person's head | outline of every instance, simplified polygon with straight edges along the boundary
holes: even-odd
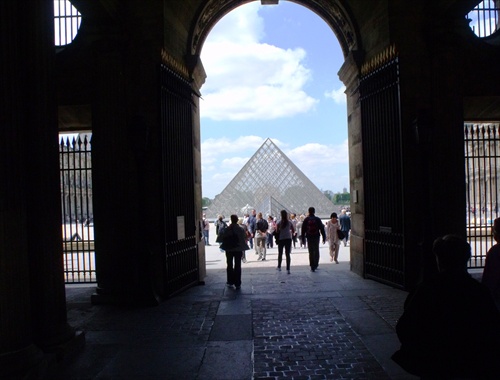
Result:
[[[344,209],[342,209],[341,212],[341,214],[346,214],[346,210]]]
[[[331,212],[330,218],[333,219],[337,219],[337,213],[333,212],[332,214]]]
[[[234,214],[233,213],[230,217],[231,223],[233,224],[237,224],[238,222],[238,216]]]
[[[218,219],[222,221],[223,219],[223,215],[218,215]]]
[[[433,252],[436,258],[439,271],[443,271],[453,269],[460,269],[467,270],[467,264],[471,256],[471,247],[464,239],[457,235],[449,234],[436,239],[433,244]]]
[[[300,215],[300,219],[302,222],[305,218],[305,216],[304,215]]]
[[[291,213],[290,216],[291,219],[295,219],[296,217],[297,216],[293,213]]]
[[[492,228],[492,232],[494,239],[496,242],[500,242],[500,218],[496,218],[494,221]]]
[[[252,215],[255,216],[256,215],[256,211],[254,208],[252,211]]]
[[[240,219],[239,217],[237,222],[240,226],[243,222],[243,218],[240,217]]]
[[[258,220],[259,219],[262,219],[262,212],[259,212],[257,215]]]
[[[308,211],[309,215],[314,215],[315,213],[315,208],[313,207],[309,207]]]
[[[282,222],[283,221],[289,220],[288,219],[288,214],[286,210],[281,210],[280,213]]]
[[[271,215],[269,215],[268,218],[268,220],[272,221],[273,220],[273,216]]]

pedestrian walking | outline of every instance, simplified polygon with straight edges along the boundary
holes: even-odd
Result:
[[[331,262],[335,261],[336,264],[339,264],[338,259],[339,250],[340,246],[340,240],[338,235],[338,231],[342,228],[341,227],[337,218],[337,213],[333,212],[330,217],[330,220],[326,222],[326,229],[325,227],[326,236],[329,246],[330,260]]]
[[[342,239],[344,242],[344,246],[347,246],[349,241],[349,233],[351,229],[351,222],[350,215],[347,214],[346,209],[342,209],[341,212],[339,219],[341,230],[344,234],[344,239]]]
[[[209,242],[209,238],[210,224],[207,218],[206,219],[206,214],[203,214],[203,233],[205,244],[205,245],[210,246]]]
[[[268,226],[267,221],[263,217],[261,211],[257,215],[255,231],[255,239],[254,243],[256,250],[258,254],[258,260],[265,261],[266,259],[266,242]]]
[[[289,219],[288,214],[286,210],[281,210],[280,215],[281,218],[276,227],[276,233],[275,233],[278,246],[278,263],[277,270],[281,271],[282,258],[284,249],[285,253],[286,261],[286,266],[287,274],[290,274],[291,257],[290,253],[291,253],[292,240],[295,233],[295,228],[293,223]]]
[[[276,223],[272,215],[268,215],[268,229],[266,235],[266,247],[269,248],[273,248],[274,237],[274,233],[276,229]]]
[[[217,235],[216,242],[220,243],[219,244],[219,247],[221,252],[224,250],[220,247],[222,242],[221,237],[219,237],[219,236],[224,229],[227,228],[227,225],[225,221],[224,220],[224,216],[222,215],[218,215],[218,218],[215,224],[216,228],[216,237]]]
[[[294,229],[294,234],[293,232],[292,239],[293,246],[294,250],[296,248],[297,238],[297,225],[298,221],[296,217],[296,214],[292,213],[290,215],[290,220],[293,225]]]
[[[302,234],[302,227],[305,217],[304,215],[300,215],[296,227],[296,232],[298,239],[300,243],[300,248],[306,248],[306,243],[305,239]]]
[[[246,243],[246,236],[244,231],[238,223],[238,216],[234,214],[230,216],[231,224],[221,232],[221,238],[222,242],[221,247],[226,253],[226,263],[227,265],[226,270],[227,280],[226,285],[232,289],[233,285],[236,289],[240,289],[241,285],[241,265],[243,252],[249,249],[248,245]]]
[[[243,218],[239,218],[238,221],[239,226],[244,230],[245,234],[245,242],[248,244],[249,239],[250,235],[247,225],[243,223],[244,219]],[[242,261],[243,263],[247,263],[246,252],[247,251],[243,251],[242,256]]]
[[[250,248],[254,249],[254,241],[253,241],[255,233],[256,223],[256,211],[257,210],[253,209],[251,215],[248,216],[247,223],[248,229],[251,235],[249,242]],[[255,254],[258,254],[257,249],[257,247],[255,247]]]
[[[309,260],[311,271],[314,272],[318,269],[320,255],[319,251],[319,247],[320,237],[322,237],[323,244],[325,244],[326,237],[324,225],[320,218],[315,215],[315,207],[309,207],[308,211],[309,215],[305,218],[302,227],[302,236],[307,240],[307,246],[309,254]]]

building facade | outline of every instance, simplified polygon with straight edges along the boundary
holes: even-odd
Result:
[[[143,1],[71,0],[81,15],[80,29],[72,44],[56,50],[54,46],[54,4],[52,0],[0,1],[0,93],[0,178],[0,378],[23,377],[42,371],[48,354],[81,346],[85,339],[67,323],[62,259],[58,135],[61,125],[92,131],[92,173],[97,282],[93,302],[151,305],[203,280],[205,271],[201,224],[201,180],[199,99],[206,74],[199,56],[206,37],[217,20],[246,1],[226,0]],[[436,270],[430,251],[433,239],[446,233],[467,234],[463,122],[500,121],[499,34],[481,38],[474,33],[466,17],[480,0],[295,0],[320,16],[336,34],[346,59],[338,74],[346,86],[348,118],[351,205],[351,269],[357,274],[408,290],[421,278]]]

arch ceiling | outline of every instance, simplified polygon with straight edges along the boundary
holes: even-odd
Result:
[[[348,55],[349,51],[359,49],[359,39],[351,17],[347,8],[338,0],[289,0],[295,3],[303,6],[314,12],[324,20],[330,27],[337,37],[341,46],[344,56]],[[203,44],[210,31],[217,22],[224,16],[239,6],[256,0],[208,0],[200,11],[191,34],[190,43],[190,50],[191,54],[196,56],[200,54]]]

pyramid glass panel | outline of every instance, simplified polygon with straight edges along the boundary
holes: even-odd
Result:
[[[335,206],[269,138],[264,143],[243,167],[220,194],[216,196],[213,202],[205,212],[208,219],[215,219],[219,215],[224,215],[226,219],[232,214],[242,215],[249,210],[255,208],[257,212],[261,212],[265,215],[279,216],[281,209],[298,214],[307,214],[307,210],[311,206],[315,207],[317,216],[328,218]]]

